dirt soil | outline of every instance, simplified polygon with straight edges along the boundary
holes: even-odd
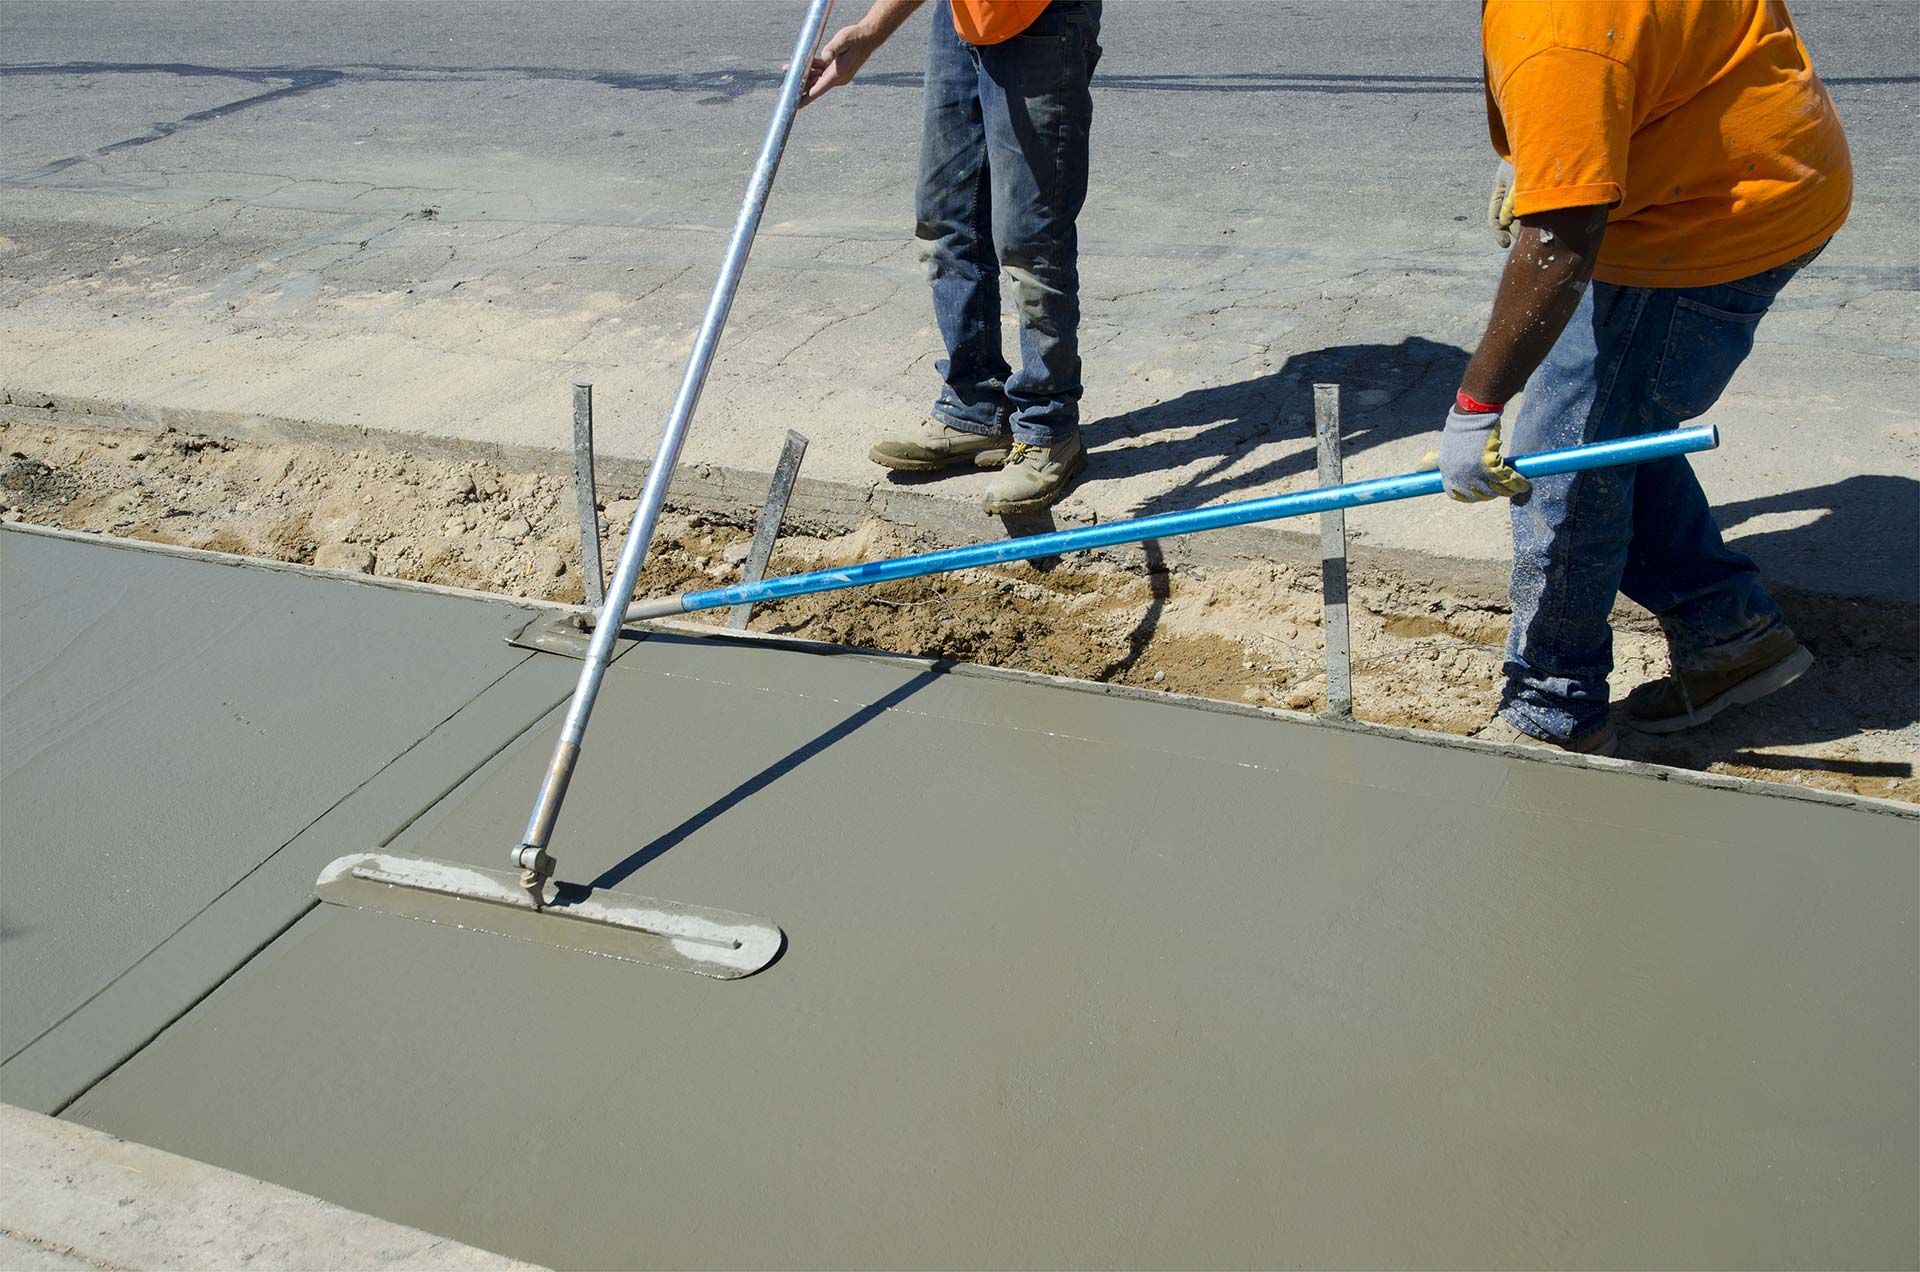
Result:
[[[23,521],[548,600],[582,601],[573,490],[566,478],[386,450],[267,444],[164,430],[151,433],[39,420],[21,411],[0,419],[0,520]],[[1168,569],[1151,545],[1101,558],[993,568],[789,600],[756,609],[754,629],[891,651],[1118,683],[1306,712],[1325,708],[1318,572],[1275,563]],[[1794,687],[1688,734],[1659,738],[1623,733],[1622,755],[1649,761],[1920,803],[1920,617],[1913,608],[1786,595],[1790,620],[1819,661]],[[1465,735],[1492,713],[1507,612],[1410,579],[1356,583],[1351,601],[1356,716]],[[738,580],[754,510],[735,520],[668,512],[638,594],[666,594]],[[896,527],[872,520],[851,528],[791,525],[779,541],[770,574],[844,564],[936,546]],[[1615,694],[1666,672],[1665,643],[1647,614],[1617,614]],[[603,490],[601,527],[608,564],[616,555],[638,491]]]

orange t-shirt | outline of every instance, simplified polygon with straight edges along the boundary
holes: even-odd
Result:
[[[1784,264],[1821,244],[1842,226],[1850,210],[1852,173],[1847,141],[1837,113],[1781,0],[1485,0],[1482,25],[1489,121],[1494,148],[1514,165],[1516,215],[1601,204],[1612,206],[1594,276],[1601,281],[1628,286],[1681,287],[1721,284]]]
[[[1046,7],[1050,0],[950,0],[956,29],[963,40],[977,46],[998,44],[1012,38],[1028,28]]]

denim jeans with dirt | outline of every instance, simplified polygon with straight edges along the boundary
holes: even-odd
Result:
[[[1592,732],[1608,719],[1612,642],[1608,612],[1621,592],[1659,618],[1678,668],[1705,670],[1728,666],[1784,622],[1779,608],[1761,586],[1754,562],[1727,547],[1687,458],[1678,457],[1632,467],[1594,470],[1539,479],[1511,511],[1515,556],[1510,586],[1513,622],[1506,652],[1501,715],[1534,736],[1566,740]],[[1671,429],[1711,408],[1753,346],[1756,324],[1806,258],[1721,286],[1644,289],[1593,282],[1558,342],[1529,381],[1508,452],[1517,455]]]
[[[1088,86],[1099,55],[1099,1],[1053,0],[1026,31],[998,45],[974,46],[958,37],[950,6],[942,0],[933,9],[925,82],[925,115],[916,203],[916,228],[948,357],[937,368],[944,383],[931,415],[949,426],[981,435],[1012,433],[1016,440],[1048,446],[1072,437],[1078,426],[1081,383],[1076,219],[1086,196],[1092,103]],[[999,275],[1004,266],[1020,318],[1020,367],[1011,370],[1002,350]]]

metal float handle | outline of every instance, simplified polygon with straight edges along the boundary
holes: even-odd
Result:
[[[510,855],[525,873],[523,881],[538,906],[554,864],[546,849],[578,757],[586,726],[603,679],[620,623],[614,620],[629,603],[650,546],[671,479],[771,189],[799,103],[802,88],[833,0],[811,0],[778,93],[773,114],[681,383],[605,598],[562,729],[521,842]]]

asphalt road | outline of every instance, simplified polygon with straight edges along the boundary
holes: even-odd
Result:
[[[21,400],[101,401],[161,417],[288,421],[515,446],[563,444],[570,375],[596,380],[602,445],[617,455],[647,455],[672,395],[799,16],[798,3],[38,4],[14,1],[0,19],[0,384]],[[1311,383],[1335,379],[1347,387],[1348,474],[1365,477],[1417,467],[1477,333],[1500,261],[1480,222],[1490,167],[1471,5],[1118,2],[1108,6],[1096,95],[1094,178],[1082,230],[1093,470],[1075,498],[1078,510],[1112,517],[1311,485]],[[1803,32],[1848,124],[1859,184],[1853,222],[1762,327],[1760,345],[1713,418],[1729,444],[1700,468],[1735,533],[1778,578],[1827,590],[1913,599],[1920,590],[1920,418],[1910,388],[1920,353],[1920,236],[1910,212],[1920,146],[1920,51],[1911,4],[1796,4]],[[923,14],[870,63],[861,81],[801,116],[687,454],[692,461],[766,471],[788,425],[812,435],[808,475],[861,486],[884,481],[863,457],[875,432],[924,408],[937,346],[910,240]],[[1496,561],[1506,550],[1503,518],[1430,500],[1356,518],[1362,540]],[[976,477],[920,488],[976,498]]]

